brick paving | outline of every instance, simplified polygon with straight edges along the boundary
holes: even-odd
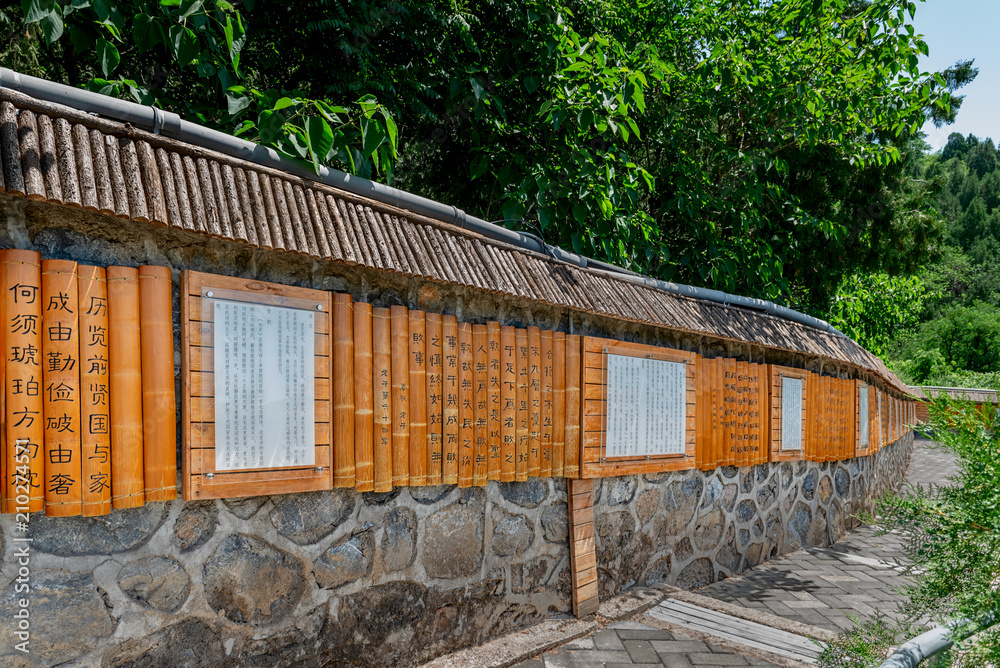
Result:
[[[876,536],[871,527],[862,527],[829,548],[807,548],[760,565],[739,577],[719,582],[702,589],[698,593],[750,609],[756,609],[835,632],[854,626],[847,613],[864,617],[878,610],[891,616],[902,598],[897,590],[906,584],[905,557],[900,537],[895,535]],[[774,666],[674,632],[661,630],[633,621],[616,622],[590,635],[518,664],[514,668],[662,668],[710,666]],[[908,479],[912,485],[943,484],[956,470],[952,456],[943,450],[931,447],[929,441],[917,440]]]

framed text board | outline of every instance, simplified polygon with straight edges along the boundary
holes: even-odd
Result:
[[[331,410],[331,294],[327,292],[244,279],[184,271],[181,280],[183,468],[183,497],[187,500],[225,498],[329,489],[332,485]]]
[[[809,371],[776,365],[769,365],[771,421],[771,461],[782,461],[805,459],[810,434],[807,408],[814,382]]]
[[[688,352],[594,337],[583,337],[583,437],[581,441],[580,478],[592,478],[694,468],[695,458],[696,354]]]
[[[854,381],[856,399],[855,456],[861,456],[869,454],[871,447],[870,389],[867,383],[859,380]]]

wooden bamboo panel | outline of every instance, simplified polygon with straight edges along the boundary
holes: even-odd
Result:
[[[459,448],[458,487],[468,487],[473,484],[475,461],[474,395],[473,344],[473,334],[472,325],[468,323],[458,323],[459,373]]]
[[[735,385],[736,363],[735,359],[724,358],[722,361],[724,373],[724,404],[725,408],[724,417],[725,429],[723,439],[725,455],[724,464],[732,466],[737,465],[735,432],[736,420],[736,389]]]
[[[748,375],[748,362],[736,361],[736,375],[733,381],[734,393],[734,405],[736,409],[736,426],[733,432],[736,443],[736,458],[738,466],[746,466],[750,464],[747,446],[749,426],[748,417],[749,411],[746,380]]]
[[[392,342],[390,324],[390,310],[385,308],[372,308],[372,369],[374,400],[373,405],[374,441],[373,463],[374,492],[387,492],[392,489],[393,479],[393,425],[392,396],[393,388],[391,376],[392,362]]]
[[[458,324],[455,316],[444,316],[442,322],[443,346],[443,395],[444,399],[443,416],[443,450],[444,456],[442,478],[443,484],[457,484],[459,475],[459,438],[460,424],[459,411],[460,389],[459,342]]]
[[[573,608],[575,617],[581,618],[596,613],[599,607],[597,579],[596,546],[593,501],[593,480],[570,479],[568,492],[569,502],[568,507],[570,522],[570,548]]]
[[[563,475],[568,478],[577,478],[580,474],[581,446],[580,428],[582,413],[581,391],[582,377],[581,354],[581,343],[579,335],[567,335],[565,345],[565,427],[564,431],[565,437],[564,460]]]
[[[516,408],[517,392],[516,339],[515,328],[511,326],[503,326],[500,333],[500,399],[501,409],[500,413],[501,425],[500,431],[501,451],[501,480],[507,482],[514,481],[516,476]]]
[[[558,477],[564,477],[565,439],[565,387],[566,379],[565,375],[566,335],[561,332],[554,332],[552,348],[552,408],[551,412],[552,428],[552,466],[551,475]]]
[[[374,399],[375,385],[378,379],[373,375],[373,315],[371,303],[358,302],[353,304],[354,396],[354,453],[355,489],[359,492],[374,491],[375,485],[374,470],[374,451],[375,429]],[[386,388],[386,398],[389,394],[388,382]]]
[[[428,459],[427,426],[426,349],[426,325],[424,312],[411,310],[408,315],[409,327],[408,345],[409,365],[409,410],[410,432],[409,473],[409,486],[425,486]]]
[[[107,267],[109,327],[112,471],[112,504],[114,508],[133,508],[144,504],[142,391],[141,372],[141,342],[139,318],[139,298],[138,270],[125,267]]]
[[[443,357],[442,318],[440,314],[428,313],[425,318],[427,363],[426,376],[427,418],[427,441],[428,445],[427,462],[427,485],[438,485],[442,483],[443,469]]]
[[[502,468],[501,418],[500,349],[500,327],[499,322],[488,322],[486,331],[487,343],[487,444],[488,461],[487,474],[489,480],[500,480]]]
[[[709,470],[706,461],[706,445],[710,432],[708,421],[709,409],[706,402],[706,380],[704,357],[698,353],[695,358],[698,381],[696,389],[696,415],[697,419],[696,436],[696,450],[695,467],[701,470]]]
[[[42,310],[40,255],[34,251],[2,250],[0,254],[2,264],[6,374],[6,486],[9,512],[35,512],[43,509],[45,502],[44,438],[41,340]]]
[[[528,443],[528,476],[539,476],[541,468],[541,335],[539,327],[529,326],[527,330],[528,340],[528,397],[529,422]]]
[[[515,479],[519,481],[525,481],[528,475],[529,447],[530,432],[529,389],[530,380],[529,369],[529,351],[527,329],[516,329],[515,334],[516,374],[516,387],[515,442]]]
[[[486,485],[488,473],[488,390],[488,374],[487,331],[486,325],[472,325],[472,332],[474,376],[473,381],[474,385],[473,390],[474,453],[473,485],[478,486]]]
[[[176,406],[174,361],[172,279],[168,267],[142,266],[139,270],[142,392],[143,438],[145,501],[169,501],[177,498],[177,475]]]
[[[108,350],[107,334],[108,328],[107,289],[105,268],[80,265],[77,269],[78,277],[80,348],[80,379],[82,391],[81,420],[82,516],[106,516],[111,510],[111,468],[109,387]],[[169,358],[173,365],[173,353]]]
[[[409,384],[408,343],[409,325],[406,308],[401,306],[391,306],[390,312],[391,354],[392,412],[393,486],[405,486],[409,484],[410,441],[409,418]]]
[[[41,299],[43,306],[41,326],[42,333],[42,383],[44,391],[45,512],[47,516],[61,517],[81,515],[82,487],[80,409],[81,399],[79,369],[78,289],[75,262],[63,260],[46,260],[42,262]]]
[[[553,332],[543,329],[540,333],[541,349],[541,385],[540,398],[541,402],[540,425],[540,476],[551,477],[553,464],[553,421],[552,417],[553,405]]]
[[[761,429],[759,435],[760,451],[758,459],[758,463],[770,462],[771,404],[770,387],[766,364],[758,364],[758,389],[760,404],[759,408]]]
[[[333,438],[334,472],[333,483],[334,487],[352,487],[356,486],[355,465],[355,447],[354,364],[354,332],[353,301],[350,294],[333,294],[333,417],[334,431]]]
[[[333,487],[334,456],[332,443],[333,421],[331,365],[333,296],[328,292],[238,278],[184,271],[181,275],[182,380],[183,384],[182,416],[184,440],[184,499],[199,500],[324,490]],[[313,314],[313,352],[314,416],[313,435],[314,464],[256,469],[216,469],[215,432],[215,336],[214,309],[215,303],[241,302],[265,306],[301,309]],[[349,383],[353,401],[353,377]],[[259,354],[251,350],[250,357]],[[353,449],[353,432],[350,443]]]

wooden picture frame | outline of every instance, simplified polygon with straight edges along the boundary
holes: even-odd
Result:
[[[806,460],[812,435],[811,422],[809,418],[808,408],[815,384],[809,371],[777,365],[768,365],[770,418],[770,462]],[[783,378],[798,379],[802,381],[802,407],[801,418],[802,422],[800,448],[796,450],[786,450],[782,448],[782,438],[784,425],[783,404]]]
[[[312,491],[330,489],[333,483],[331,380],[332,376],[332,293],[322,291],[184,270],[181,276],[183,493],[184,500],[200,500]],[[214,369],[211,362],[215,330],[214,322],[205,319],[205,306],[214,299],[297,308],[314,309],[314,397],[315,401],[314,464],[306,466],[218,471],[215,467],[215,432]]]
[[[696,418],[696,354],[690,352],[594,337],[582,337],[583,409],[580,454],[580,478],[590,478],[639,474],[695,468]],[[685,363],[685,429],[683,454],[656,455],[609,458],[605,456],[606,398],[607,357],[613,354]]]

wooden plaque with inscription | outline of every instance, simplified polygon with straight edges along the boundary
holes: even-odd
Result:
[[[776,365],[768,365],[770,404],[770,417],[771,461],[801,460],[805,458],[810,434],[807,408],[812,387],[809,371]]]
[[[695,468],[696,354],[658,347],[590,337],[583,337],[583,434],[581,450],[581,478],[589,478]]]
[[[327,489],[332,487],[331,408],[331,323],[332,295],[328,292],[188,271],[182,273],[182,338],[184,473],[183,497],[188,500],[226,498]]]

